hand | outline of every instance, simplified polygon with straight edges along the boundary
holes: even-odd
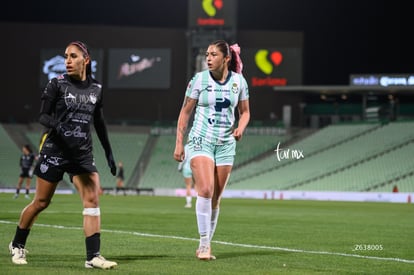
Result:
[[[183,145],[176,145],[173,156],[176,161],[181,162],[184,160],[184,149]]]
[[[237,128],[233,131],[233,135],[236,141],[238,141],[242,139],[243,133]]]
[[[111,173],[114,177],[116,175],[116,171],[117,169],[114,158],[113,157],[112,153],[110,153],[107,157],[108,167],[109,165]]]

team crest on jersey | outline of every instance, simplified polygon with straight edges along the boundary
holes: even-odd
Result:
[[[40,165],[40,170],[42,173],[46,173],[49,167],[47,164],[43,163]]]
[[[91,93],[89,96],[90,102],[93,104],[95,104],[97,100],[97,95],[95,93]]]
[[[200,137],[194,137],[192,138],[193,146],[195,147],[193,147],[195,151],[199,151],[202,150],[202,138]]]
[[[239,91],[237,83],[233,83],[232,88],[231,87],[232,92],[236,94],[237,92],[238,94],[238,89]]]
[[[66,106],[71,106],[76,104],[77,103],[77,99],[76,96],[69,92],[67,92],[67,88],[66,87],[65,94],[64,98]]]

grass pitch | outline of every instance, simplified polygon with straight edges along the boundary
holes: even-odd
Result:
[[[414,204],[301,201],[260,200],[248,199],[223,199],[218,226],[212,245],[213,254],[218,258],[214,261],[198,261],[194,254],[198,244],[198,238],[194,206],[192,209],[184,209],[185,199],[176,197],[122,196],[102,195],[101,200],[102,226],[101,243],[102,256],[119,263],[117,268],[106,272],[125,274],[350,274],[414,274]],[[14,234],[20,212],[29,201],[22,196],[16,200],[12,199],[12,194],[0,195],[0,274],[89,274],[93,272],[105,272],[100,270],[88,270],[84,268],[85,250],[82,226],[82,206],[78,195],[55,195],[51,205],[39,217],[32,229],[26,246],[28,265],[18,266],[12,264],[7,247]]]

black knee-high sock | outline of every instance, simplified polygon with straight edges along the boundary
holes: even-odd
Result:
[[[88,262],[89,261],[93,259],[95,257],[100,255],[100,233],[97,233],[85,238],[86,249],[87,255],[86,254]]]
[[[12,243],[13,247],[15,247],[24,248],[26,243],[27,238],[30,232],[30,229],[21,229],[17,226],[14,238]]]
[[[29,195],[30,190],[28,189],[26,189],[26,195]]]

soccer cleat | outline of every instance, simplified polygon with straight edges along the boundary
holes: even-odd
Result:
[[[25,195],[25,196],[26,199],[30,199],[30,196],[29,195]]]
[[[27,264],[26,257],[26,253],[28,253],[28,251],[27,250],[23,248],[13,247],[12,242],[10,242],[9,247],[10,254],[12,255],[12,262],[15,264],[20,265]]]
[[[106,260],[103,256],[100,255],[93,258],[93,259],[89,261],[85,261],[85,268],[94,268],[107,269],[111,269],[118,265],[117,264],[116,262]]]
[[[192,207],[191,203],[186,203],[185,206],[185,208],[191,208]]]
[[[201,260],[215,260],[216,258],[215,256],[211,254],[211,248],[208,246],[200,246],[196,251],[196,257]]]
[[[19,196],[19,194],[14,194],[13,199],[17,199]]]

